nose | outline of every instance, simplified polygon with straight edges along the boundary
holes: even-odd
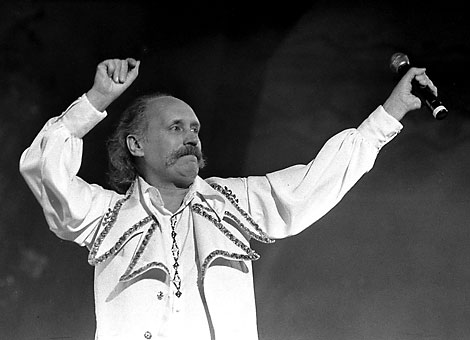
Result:
[[[198,134],[192,131],[190,131],[185,134],[184,144],[187,145],[197,146],[199,143],[199,139]]]

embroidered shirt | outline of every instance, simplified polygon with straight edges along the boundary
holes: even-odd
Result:
[[[158,189],[148,184],[143,178],[139,177],[138,182],[140,191],[144,199],[144,203],[158,221],[163,234],[168,239],[168,244],[172,244],[171,227],[171,219],[176,220],[176,240],[179,250],[178,270],[181,278],[181,296],[177,297],[177,291],[174,285],[170,283],[170,293],[166,297],[162,292],[162,300],[166,302],[164,317],[157,339],[186,340],[189,336],[194,339],[210,339],[210,331],[206,312],[207,306],[205,306],[199,290],[198,279],[198,270],[196,258],[194,230],[189,205],[197,191],[197,181],[191,186],[180,207],[174,214],[166,209]],[[174,275],[175,269],[170,266],[170,281]],[[168,262],[172,264],[173,258],[169,258]]]
[[[271,238],[282,238],[300,233],[332,209],[358,180],[373,167],[378,151],[401,130],[402,125],[379,106],[357,129],[346,129],[329,139],[315,158],[307,164],[294,166],[262,176],[252,176],[245,178],[212,178],[204,180],[197,177],[180,210],[174,214],[178,220],[177,229],[177,243],[181,246],[182,299],[176,300],[174,287],[166,282],[145,281],[143,277],[119,283],[123,273],[129,266],[127,251],[133,252],[149,226],[136,225],[140,228],[126,243],[127,249],[119,248],[117,254],[95,268],[95,295],[97,319],[96,339],[141,339],[177,338],[194,332],[196,339],[210,339],[208,331],[222,339],[257,339],[253,281],[250,262],[241,263],[239,268],[217,265],[211,267],[209,280],[204,281],[204,297],[195,282],[199,268],[192,263],[206,259],[195,259],[198,247],[206,246],[195,241],[212,243],[212,236],[219,237],[221,233],[206,221],[197,225],[188,208],[195,199],[208,200],[208,206],[223,219],[226,200],[207,190],[204,197],[199,197],[198,180],[202,186],[213,183],[218,187],[228,186],[234,194],[247,219],[254,222]],[[77,176],[81,163],[83,136],[106,116],[106,112],[98,112],[83,95],[60,116],[49,120],[30,146],[21,156],[20,171],[43,209],[48,226],[59,237],[91,248],[96,239],[105,211],[123,196],[94,184],[89,184]],[[172,214],[162,206],[158,193],[140,180],[143,198],[134,201],[119,222],[129,228],[148,214],[139,207],[143,202],[158,221],[161,232],[158,239],[161,243],[152,245],[169,265],[170,279],[172,258],[169,250],[172,241],[167,233]],[[168,296],[162,296],[160,292],[168,291]],[[133,215],[142,213],[137,220]]]

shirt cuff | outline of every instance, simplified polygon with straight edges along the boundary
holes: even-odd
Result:
[[[368,140],[378,151],[386,144],[394,138],[401,130],[403,126],[399,121],[387,113],[384,108],[380,104],[377,109],[372,112],[367,119],[362,122],[358,129],[362,136]]]
[[[98,111],[89,101],[85,93],[83,95],[73,102],[59,118],[62,123],[70,132],[75,137],[82,138],[94,127],[107,116],[107,111],[102,112]]]

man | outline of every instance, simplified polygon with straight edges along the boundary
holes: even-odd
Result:
[[[200,178],[197,173],[204,164],[199,137],[200,123],[191,107],[179,99],[166,95],[153,95],[140,98],[126,110],[108,146],[111,166],[111,178],[115,191],[87,183],[77,176],[82,156],[82,137],[106,116],[106,108],[127,89],[138,76],[140,62],[130,58],[125,60],[106,60],[98,65],[92,88],[71,105],[62,115],[49,120],[20,160],[20,171],[42,207],[49,226],[59,237],[89,248],[89,261],[95,268],[96,339],[257,339],[256,313],[251,262],[259,257],[249,244],[251,239],[269,243],[276,239],[298,234],[333,208],[362,175],[371,169],[379,150],[402,129],[400,121],[408,112],[420,107],[421,101],[411,94],[411,80],[415,79],[438,93],[423,69],[413,68],[400,80],[385,103],[381,105],[356,129],[348,129],[331,138],[308,165],[297,165],[265,175],[242,178]]]

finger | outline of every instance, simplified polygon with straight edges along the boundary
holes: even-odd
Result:
[[[437,97],[437,88],[429,78],[428,79],[427,86],[431,89],[435,96],[436,95]]]
[[[126,60],[129,66],[129,69],[133,69],[135,67],[137,63],[136,59],[132,58],[127,58]]]
[[[422,104],[421,100],[417,97],[415,97],[410,103],[410,110],[415,110],[420,108]]]
[[[414,79],[422,86],[425,87],[427,86],[429,82],[429,78],[424,74],[417,74]]]
[[[413,67],[409,69],[409,70],[405,75],[405,77],[409,80],[410,80],[417,77],[422,75],[425,74],[426,69],[424,68],[419,68]]]
[[[426,74],[419,74],[421,75],[417,75],[415,78],[421,85],[426,86],[430,83],[430,79],[429,78]]]
[[[437,96],[437,88],[433,83],[429,77],[424,73],[416,76],[415,79],[419,82],[421,86],[425,87],[429,87],[436,96]]]
[[[139,72],[140,62],[141,61],[137,61],[134,59],[129,58],[128,60],[130,67],[129,66],[130,71],[128,73],[128,80],[133,81],[137,78]]]
[[[115,59],[114,58],[113,63],[115,67],[112,76],[113,80],[115,83],[119,83],[119,77],[121,69],[121,63],[119,59]]]
[[[438,94],[438,90],[436,86],[431,82],[431,83],[430,87],[433,92],[437,97]]]
[[[98,65],[98,69],[100,69],[105,72],[106,72],[109,77],[112,78],[113,72],[114,74],[115,66],[112,60],[106,60],[104,61]]]
[[[128,73],[128,64],[127,60],[123,60],[120,62],[121,66],[119,75],[119,79],[120,83],[124,83],[126,81]]]

